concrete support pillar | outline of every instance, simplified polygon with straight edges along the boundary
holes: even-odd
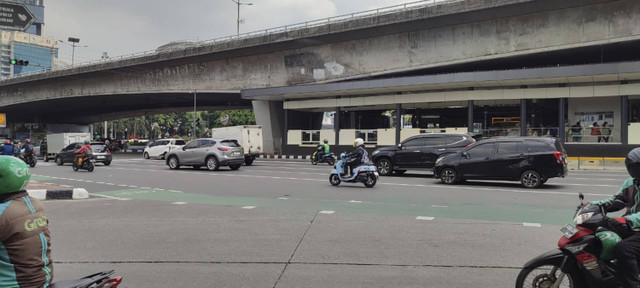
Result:
[[[621,126],[620,124],[621,142],[622,144],[627,145],[628,143],[628,128],[629,124],[628,103],[628,96],[621,96]]]
[[[468,100],[468,117],[467,122],[468,128],[468,132],[473,132],[474,111],[474,101],[472,100]]]
[[[357,112],[354,111],[350,112],[350,129],[356,129],[356,113]]]
[[[566,141],[566,133],[565,129],[566,123],[566,117],[565,113],[566,107],[566,98],[560,98],[558,107],[559,111],[558,115],[559,119],[558,124],[559,122],[558,133],[558,139],[564,144]]]
[[[526,127],[527,121],[526,122],[527,115],[526,110],[527,112],[527,100],[525,99],[521,99],[520,102],[520,134],[521,136],[525,136],[527,135],[527,131]]]
[[[340,142],[339,136],[340,132],[340,118],[341,111],[340,107],[336,107],[335,113],[334,116],[334,121],[335,141],[335,146],[338,146]]]
[[[287,131],[285,119],[285,110],[283,108],[283,102],[279,101],[252,101],[252,104],[256,119],[257,124],[262,126],[263,138],[263,150],[265,154],[278,154],[282,153],[282,148],[286,143],[286,137]]]
[[[398,145],[401,141],[402,120],[402,105],[400,104],[396,104],[396,125],[395,144]]]

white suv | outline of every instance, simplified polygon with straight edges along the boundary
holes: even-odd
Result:
[[[172,150],[183,146],[187,143],[182,139],[160,139],[153,142],[144,149],[143,156],[146,159],[150,159],[151,157],[165,159],[165,156]]]

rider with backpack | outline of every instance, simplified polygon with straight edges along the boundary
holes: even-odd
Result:
[[[93,157],[92,148],[90,144],[90,140],[88,140],[88,139],[84,141],[84,145],[79,149],[74,152],[75,153],[75,157],[74,162],[78,165],[76,166],[81,166],[82,162],[88,158]]]

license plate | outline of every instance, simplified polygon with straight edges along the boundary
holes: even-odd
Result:
[[[104,156],[97,156],[97,159],[104,159]]]
[[[579,231],[576,227],[571,224],[568,224],[566,225],[559,230],[563,233],[565,237],[570,238],[574,236]]]
[[[235,156],[239,156],[242,154],[239,152],[232,152],[232,154],[230,155]]]

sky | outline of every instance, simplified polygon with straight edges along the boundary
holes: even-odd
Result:
[[[183,40],[208,40],[236,34],[237,12],[238,6],[231,0],[61,0],[45,0],[45,23],[42,35],[66,41],[70,37],[80,38],[80,42],[75,49],[75,62],[80,63],[99,59],[105,51],[112,57],[153,50],[172,41]],[[240,33],[255,31],[314,20],[418,1],[413,0],[242,0],[253,5],[240,5],[240,18],[245,21],[240,26]],[[70,45],[60,43],[59,59],[67,63],[71,62],[72,49]]]

